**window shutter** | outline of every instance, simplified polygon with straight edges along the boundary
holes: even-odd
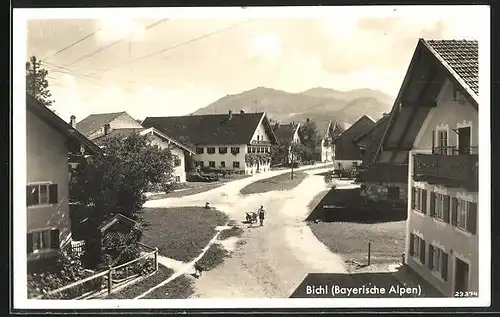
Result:
[[[444,221],[447,223],[451,222],[450,221],[450,196],[445,195],[444,198],[443,205],[443,209]]]
[[[31,233],[27,233],[27,254],[29,254],[33,252],[33,234]]]
[[[410,243],[409,250],[410,256],[413,256],[414,254],[414,242],[415,236],[412,234],[410,234]]]
[[[452,198],[451,215],[451,223],[453,226],[457,226],[458,208],[458,199],[455,197]]]
[[[416,188],[414,187],[412,187],[412,191],[411,195],[412,193],[411,200],[411,208],[414,209],[415,209],[416,205]]]
[[[430,215],[431,217],[435,217],[435,202],[436,194],[433,192],[431,192],[430,199]]]
[[[448,255],[446,252],[442,252],[442,271],[441,269],[442,274],[441,274],[444,281],[447,281],[448,265]]]
[[[420,239],[420,259],[422,264],[425,264],[425,244],[426,244],[424,240],[422,239]]]
[[[433,270],[434,254],[434,249],[433,245],[429,245],[429,261],[428,265],[429,269]]]
[[[59,249],[60,245],[59,236],[59,231],[58,229],[54,229],[50,231],[51,237],[50,239],[51,243],[51,248],[54,249]]]
[[[423,189],[425,190],[422,190],[422,211],[425,215],[427,212],[427,190]]]
[[[469,202],[469,212],[467,216],[467,229],[470,233],[475,234],[476,234],[477,230],[477,203],[471,202]]]
[[[27,187],[26,185],[26,192],[27,206],[31,206],[35,204],[32,193],[31,188],[32,187],[28,185]]]
[[[58,203],[58,185],[56,184],[50,184],[49,187],[49,203],[52,204]]]

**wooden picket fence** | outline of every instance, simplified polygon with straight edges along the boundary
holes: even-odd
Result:
[[[154,248],[141,243],[138,244],[148,250],[150,250],[139,257],[126,263],[113,267],[78,281],[36,297],[35,299],[43,299],[49,296],[57,294],[87,283],[97,285],[95,289],[84,294],[83,293],[72,299],[85,299],[91,297],[97,297],[106,294],[111,294],[114,288],[119,287],[125,284],[131,283],[132,280],[142,278],[139,273],[131,276],[128,275],[128,267],[142,259],[154,257],[154,267],[155,269],[153,273],[158,271],[158,248],[154,247]],[[115,271],[123,269],[126,271],[126,278],[116,279],[112,278]],[[106,287],[102,287],[103,282],[106,282]]]

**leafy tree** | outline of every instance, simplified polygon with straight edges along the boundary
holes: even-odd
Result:
[[[319,138],[316,125],[314,121],[307,118],[305,124],[302,125],[299,130],[299,133],[301,137],[303,145],[313,152],[319,139]]]
[[[168,181],[172,178],[173,164],[173,156],[169,149],[161,149],[150,144],[148,137],[137,134],[133,134],[125,139],[118,137],[110,137],[102,143],[105,151],[105,156],[93,155],[75,169],[74,181],[70,189],[71,200],[82,203],[90,208],[90,218],[100,223],[112,214],[119,213],[137,220],[137,212],[141,210],[145,201],[144,194],[151,183],[155,184]]]
[[[48,107],[52,106],[54,100],[50,99],[52,95],[49,88],[49,84],[47,80],[48,71],[42,67],[41,62],[34,56],[32,56],[29,62],[26,63],[26,94],[33,96],[43,104]]]
[[[332,139],[334,140],[340,136],[345,130],[341,125],[337,123],[333,129],[332,128],[331,135]]]

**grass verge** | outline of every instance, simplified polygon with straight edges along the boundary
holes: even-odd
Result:
[[[247,195],[259,193],[263,193],[271,191],[280,190],[290,190],[294,188],[302,182],[307,175],[307,174],[301,171],[296,171],[292,180],[291,173],[286,173],[282,174],[269,178],[260,180],[250,184],[243,188],[240,192],[244,195]]]
[[[229,229],[223,230],[219,235],[219,240],[224,240],[233,237],[238,237],[242,235],[244,231],[243,229],[237,226],[233,226]]]
[[[144,297],[142,299],[185,299],[190,297],[194,293],[193,286],[193,280],[185,275],[181,275],[167,284],[156,289]]]
[[[113,293],[105,297],[105,299],[132,299],[142,294],[151,288],[157,285],[170,277],[174,272],[174,271],[160,264],[158,266],[158,271],[154,274],[138,282],[115,293]]]
[[[320,193],[310,202],[308,206],[311,213],[307,219],[310,227],[315,236],[333,252],[340,254],[348,264],[355,262],[362,264],[367,264],[368,243],[371,243],[371,251],[370,264],[386,264],[401,261],[401,255],[405,247],[405,218],[404,211],[388,209],[379,210],[365,207],[359,193],[359,189],[339,189]],[[323,209],[324,205],[335,205],[343,208],[337,209]],[[314,223],[315,220],[322,220],[318,223]]]
[[[160,254],[177,260],[186,262],[190,261],[201,253],[203,249],[213,237],[216,234],[215,227],[223,225],[227,222],[228,218],[225,214],[217,210],[194,206],[195,207],[163,208],[150,208],[144,209],[142,216],[145,225],[143,237],[141,242],[145,244],[158,247]]]
[[[223,246],[217,243],[211,245],[207,251],[198,262],[205,270],[210,270],[218,266],[223,263],[225,258],[228,256],[228,252],[225,250]]]
[[[354,262],[365,264],[367,263],[368,243],[371,242],[371,264],[387,264],[401,261],[401,255],[405,248],[405,221],[400,221],[396,222],[390,222],[370,224],[362,223],[332,222],[310,223],[310,227],[315,236],[333,252],[339,254],[343,257],[347,264],[355,264]]]
[[[150,197],[149,200],[154,200],[168,198],[175,198],[189,196],[205,192],[222,186],[229,182],[245,178],[250,177],[250,175],[236,175],[230,178],[224,178],[216,182],[186,182],[185,184],[186,188],[182,190],[166,193],[157,194]]]

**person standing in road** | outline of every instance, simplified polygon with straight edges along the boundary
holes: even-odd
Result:
[[[258,211],[258,214],[260,222],[260,226],[263,226],[263,222],[265,217],[265,211],[263,206],[261,205]]]

